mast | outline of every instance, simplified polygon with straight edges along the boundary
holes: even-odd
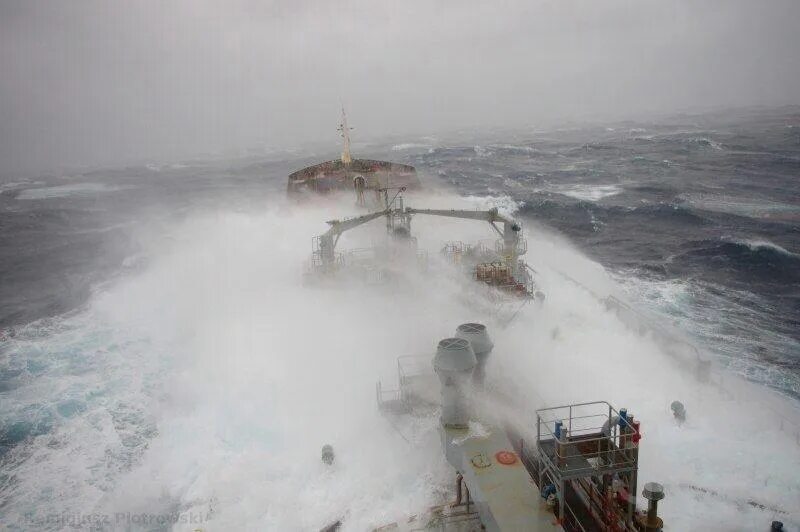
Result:
[[[353,128],[348,127],[346,114],[343,106],[342,108],[342,121],[338,128],[343,138],[343,149],[341,159],[342,163],[346,166],[349,166],[351,162],[350,143],[349,131]]]

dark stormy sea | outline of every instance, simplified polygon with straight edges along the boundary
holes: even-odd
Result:
[[[297,267],[281,254],[297,245],[308,252],[313,231],[300,243],[280,238],[281,207],[269,226],[247,217],[285,194],[285,176],[292,170],[336,155],[334,143],[329,149],[284,151],[231,158],[28,176],[4,175],[0,184],[0,515],[13,516],[9,529],[68,528],[169,528],[175,521],[136,521],[172,512],[184,518],[193,500],[204,500],[210,513],[225,502],[206,501],[204,473],[192,473],[191,489],[184,486],[137,498],[138,477],[132,475],[150,448],[173,444],[199,464],[217,450],[199,448],[193,436],[160,438],[167,430],[160,408],[170,393],[165,378],[202,396],[209,384],[177,370],[182,361],[166,355],[174,342],[197,342],[195,329],[164,332],[165,342],[141,332],[162,323],[180,327],[174,307],[226,304],[220,294],[197,285],[188,297],[174,286],[208,261],[223,240],[227,260],[248,262],[253,246],[271,246],[274,272],[244,271],[255,276],[283,274]],[[427,184],[452,188],[462,197],[497,197],[514,204],[517,216],[560,234],[592,260],[602,265],[632,302],[654,311],[660,319],[682,330],[713,355],[720,366],[792,401],[800,400],[800,107],[673,116],[656,121],[564,126],[557,129],[471,131],[353,146],[358,155],[414,164]],[[234,415],[220,398],[203,428],[213,432],[214,420],[227,419],[240,433],[219,435],[236,456],[248,456],[254,442],[276,434],[246,429],[248,416],[268,415],[254,407]],[[143,300],[154,286],[164,294],[162,305],[139,316],[124,309]],[[155,263],[178,273],[158,285],[128,283],[148,278]],[[137,500],[127,516],[94,514],[91,509],[121,507],[113,499]],[[281,516],[268,520],[254,510],[242,520],[281,530]],[[189,474],[167,460],[150,467],[174,478]],[[168,249],[188,238],[199,244],[187,259]],[[234,224],[233,234],[264,234],[264,240],[226,236],[218,232],[222,224]],[[279,492],[295,490],[309,479],[299,475]],[[153,499],[161,502],[162,514],[135,514],[153,508]],[[218,329],[231,324],[203,322],[201,328]],[[205,368],[210,376],[226,371],[212,365]],[[293,505],[288,494],[275,504]],[[189,231],[185,224],[199,218]]]
[[[432,151],[409,158],[411,162],[449,183],[465,194],[505,194],[522,203],[521,213],[563,233],[584,252],[608,268],[622,284],[659,306],[667,317],[677,320],[732,368],[754,380],[800,399],[800,116],[797,109],[774,112],[694,116],[683,116],[659,123],[627,123],[591,128],[566,128],[558,131],[534,132],[463,147],[432,147]]]

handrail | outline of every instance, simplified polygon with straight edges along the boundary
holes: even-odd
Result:
[[[544,408],[537,410],[537,444],[541,457],[554,469],[571,474],[593,471],[599,469],[616,469],[634,466],[637,460],[627,446],[628,441],[638,441],[639,432],[626,416],[624,416],[606,401],[595,401],[561,406]],[[603,412],[576,415],[574,411],[588,407],[600,408]],[[564,423],[564,433],[556,434],[556,425],[560,422]],[[583,458],[587,465],[582,467],[569,459]],[[542,445],[547,442],[552,442],[552,453],[543,449]],[[597,459],[602,461],[595,464],[589,463],[589,459]],[[619,427],[626,427],[623,432]]]

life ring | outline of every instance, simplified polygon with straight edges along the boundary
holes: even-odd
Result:
[[[517,461],[517,455],[513,452],[504,450],[496,453],[495,458],[497,462],[503,465],[514,465]]]

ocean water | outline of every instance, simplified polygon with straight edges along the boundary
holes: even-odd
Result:
[[[325,230],[324,221],[353,212],[350,199],[298,206],[283,201],[286,174],[329,154],[289,155],[96,170],[72,175],[6,176],[0,192],[0,519],[7,529],[314,530],[340,518],[348,530],[362,530],[403,519],[445,499],[452,480],[439,451],[434,417],[393,427],[376,413],[374,381],[392,382],[396,356],[427,352],[462,321],[488,319],[458,295],[460,288],[452,279],[413,278],[401,291],[310,289],[301,282],[313,235]],[[644,423],[641,479],[661,481],[668,491],[661,512],[675,530],[754,530],[777,518],[794,527],[800,522],[800,449],[792,424],[800,396],[800,109],[786,108],[674,117],[655,123],[628,123],[546,130],[471,132],[353,147],[358,153],[416,165],[430,192],[408,195],[408,205],[496,206],[522,219],[530,248],[528,258],[549,298],[544,308],[526,308],[509,328],[496,333],[495,381],[523,397],[522,419],[542,404],[603,399],[631,408]],[[724,389],[699,385],[647,335],[630,330],[592,296],[614,294],[696,342],[730,383]],[[481,226],[414,220],[421,244],[435,254],[439,241],[491,238]],[[667,407],[676,398],[688,405],[689,423],[676,427]],[[324,443],[335,445],[337,465],[325,469],[318,457]],[[358,247],[375,237],[368,231],[343,238],[342,246]],[[762,406],[764,398],[787,416],[786,427]],[[584,281],[589,291],[564,280],[563,273]]]
[[[485,137],[473,137],[474,146],[439,147],[429,143],[427,151],[408,158],[419,167],[426,168],[464,194],[508,196],[522,205],[519,214],[561,232],[583,252],[606,267],[634,296],[646,298],[662,310],[666,319],[676,320],[735,370],[787,394],[800,397],[800,164],[800,132],[797,109],[678,117],[662,123],[630,123],[594,128],[574,128],[557,131],[517,133],[513,143],[505,135],[502,142]]]

